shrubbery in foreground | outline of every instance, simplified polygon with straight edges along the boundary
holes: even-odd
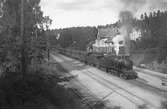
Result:
[[[57,85],[57,81],[59,81],[59,79],[57,77],[49,75],[46,75],[46,73],[37,71],[36,72],[32,71],[32,72],[25,74],[23,78],[20,74],[21,73],[14,72],[10,72],[2,74],[0,78],[0,98],[1,96],[0,103],[0,109],[47,109],[51,107],[54,107],[54,109],[80,109],[79,106],[80,105],[75,104],[78,102],[75,102],[75,96],[71,94],[69,90]]]

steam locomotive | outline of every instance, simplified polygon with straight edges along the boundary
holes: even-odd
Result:
[[[89,65],[90,65],[94,66],[98,68],[102,68],[105,69],[106,72],[124,79],[136,79],[138,77],[136,72],[133,69],[133,63],[129,58],[129,56],[125,55],[119,55],[119,56],[108,53],[107,54],[103,52],[98,52],[91,48],[91,49],[89,48],[86,52],[82,51],[69,49],[65,49],[59,48],[59,51],[60,53],[76,59],[81,61]],[[123,47],[122,49],[124,49]]]

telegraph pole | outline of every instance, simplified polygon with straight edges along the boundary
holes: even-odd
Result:
[[[26,70],[25,56],[25,46],[24,42],[25,44],[24,35],[24,0],[21,0],[21,16],[20,20],[21,18],[20,23],[20,29],[21,43],[21,71],[23,75],[24,75],[24,74]]]
[[[24,0],[21,0],[21,20],[20,25],[21,23],[20,28],[20,33],[22,40],[22,45],[24,41],[23,31],[24,33]]]

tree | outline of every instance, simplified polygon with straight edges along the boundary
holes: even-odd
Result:
[[[151,12],[150,11],[149,18],[152,18],[153,17],[153,13]]]
[[[141,13],[140,19],[143,20],[144,19],[144,15],[142,14]]]
[[[0,19],[0,25],[4,29],[2,29],[0,34],[2,41],[1,40],[2,45],[1,46],[0,51],[3,55],[3,59],[1,59],[1,66],[3,66],[6,68],[3,70],[9,70],[11,71],[14,67],[14,71],[18,71],[21,72],[21,66],[22,66],[24,70],[22,71],[27,72],[29,66],[33,63],[34,59],[40,57],[39,55],[45,50],[41,45],[42,39],[46,44],[46,39],[43,34],[44,34],[44,29],[50,25],[47,23],[51,23],[49,17],[43,17],[43,13],[40,8],[39,4],[41,0],[24,0],[24,5],[23,3],[24,11],[23,9],[24,20],[23,24],[24,22],[23,30],[24,28],[23,37],[23,41],[20,35],[21,29],[20,31],[20,27],[21,21],[20,23],[21,17],[21,0],[5,0],[1,3],[3,3],[3,15]],[[34,60],[38,61],[40,60],[36,59]],[[36,53],[37,51],[41,53]],[[12,62],[12,65],[8,65],[11,64]]]
[[[151,48],[155,50],[156,50],[157,54],[157,58],[159,62],[163,62],[166,59],[167,55],[166,56],[167,52],[167,48],[166,50],[167,46],[166,47],[167,39],[167,11],[163,12],[162,13],[159,9],[158,11],[150,12],[149,16],[149,18],[145,12],[145,18],[144,16],[143,20],[139,20],[139,21],[142,26],[140,27],[139,27],[142,33],[142,36],[140,40],[138,40],[138,47],[150,49]]]
[[[65,48],[69,47],[70,48],[82,50],[86,50],[87,45],[92,41],[96,39],[97,35],[97,28],[95,27],[74,27],[72,28],[68,28],[56,30],[53,31],[56,31],[52,33],[53,35],[52,34],[52,39],[54,39],[54,42],[51,43],[54,45],[54,43],[58,43],[61,47]],[[58,34],[60,34],[60,38],[57,40],[56,38]]]

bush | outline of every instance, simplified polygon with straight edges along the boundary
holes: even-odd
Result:
[[[41,70],[36,71],[32,69],[28,73],[23,76],[20,73],[16,72],[6,72],[1,75],[0,80],[0,98],[1,96],[0,103],[0,109],[49,109],[53,107],[53,109],[83,109],[81,108],[82,103],[81,103],[79,98],[69,89],[66,89],[62,86],[58,85],[59,82],[63,82],[65,80],[60,79],[58,75],[55,74],[59,71],[57,70],[53,70],[55,71],[45,68],[39,69]]]
[[[53,87],[53,83],[52,80],[48,79],[46,79],[46,76],[40,72],[36,71],[38,72],[32,72],[24,75],[24,77],[21,76],[20,73],[15,72],[11,72],[5,73],[0,77],[0,97],[1,95],[0,104],[0,108],[10,109],[13,108],[17,108],[17,107],[29,105],[30,107],[30,104],[33,105],[34,108],[45,104],[49,101],[48,96],[52,87]],[[31,109],[32,109],[32,107],[31,105]],[[42,109],[42,107],[40,108]]]

